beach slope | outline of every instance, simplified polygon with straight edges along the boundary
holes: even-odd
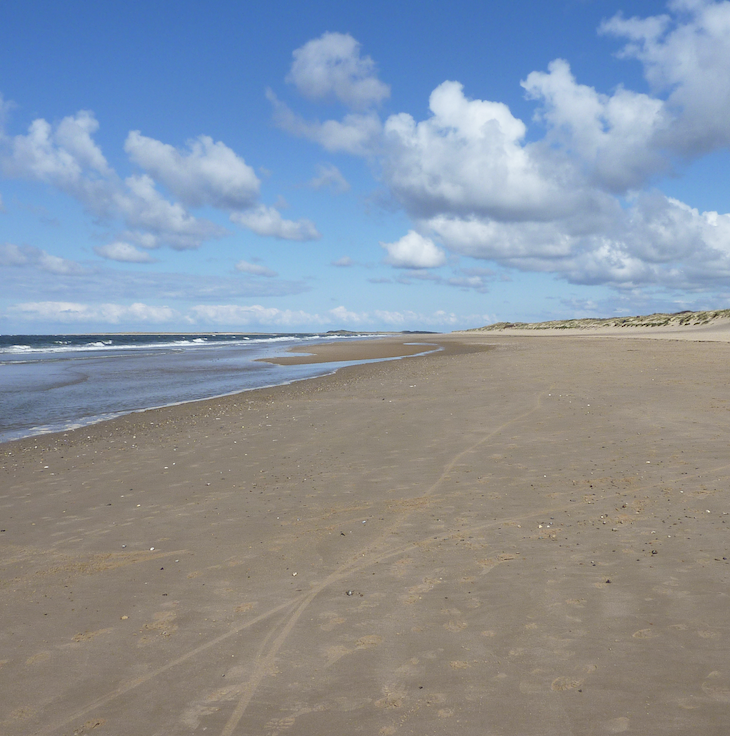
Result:
[[[0,478],[0,733],[56,735],[295,734],[444,734],[564,736],[568,734],[724,734],[730,717],[729,530],[730,344],[686,341],[520,336],[485,333],[423,338],[444,349],[425,356],[345,368],[333,376],[125,417],[86,429],[0,445],[3,462]]]

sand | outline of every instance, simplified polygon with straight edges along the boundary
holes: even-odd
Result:
[[[2,445],[0,508],[0,734],[151,736],[200,733],[221,735],[472,734],[483,736],[564,736],[568,734],[726,734],[730,723],[729,400],[730,344],[706,342],[491,335],[427,336],[444,350],[422,357],[344,368],[333,376],[128,417],[72,432]]]

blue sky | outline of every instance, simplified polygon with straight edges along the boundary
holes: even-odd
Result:
[[[611,0],[512,1],[508,3],[338,2],[47,2],[4,0],[0,16],[0,333],[147,330],[318,331],[328,329],[456,329],[488,323],[727,307],[730,300],[730,1],[618,2]]]

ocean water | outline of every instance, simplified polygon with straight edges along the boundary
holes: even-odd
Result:
[[[292,346],[350,339],[363,336],[331,336],[319,334],[200,334],[71,335],[0,336],[0,442],[82,426],[127,413],[270,386],[330,373],[344,363],[282,366],[254,361],[260,358],[283,354]]]

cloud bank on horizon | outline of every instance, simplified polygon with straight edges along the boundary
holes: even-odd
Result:
[[[294,91],[292,103],[270,88],[265,90],[277,129],[317,145],[325,156],[360,159],[407,223],[400,237],[373,240],[369,257],[392,269],[392,276],[370,279],[371,283],[446,285],[484,295],[497,267],[504,273],[548,274],[576,286],[605,286],[621,294],[659,288],[675,294],[727,289],[730,278],[730,214],[699,210],[663,193],[658,186],[694,161],[730,147],[730,2],[671,0],[664,14],[642,18],[619,15],[603,21],[597,32],[618,42],[620,59],[640,63],[648,91],[639,92],[620,86],[603,93],[577,79],[568,59],[558,58],[518,82],[534,109],[533,120],[520,120],[504,102],[472,98],[459,80],[444,80],[429,94],[427,115],[420,120],[407,112],[383,113],[386,103],[395,106],[391,86],[380,78],[377,64],[350,33],[326,32],[295,49],[282,89]],[[93,111],[79,110],[54,123],[37,117],[25,133],[9,133],[13,105],[0,99],[0,169],[6,179],[42,184],[78,203],[89,217],[107,227],[108,240],[92,247],[99,260],[81,263],[26,244],[0,244],[0,268],[36,270],[70,282],[115,280],[114,263],[149,269],[164,250],[193,251],[232,236],[220,219],[263,238],[304,244],[314,253],[328,226],[311,215],[288,220],[282,213],[286,202],[262,202],[262,179],[241,154],[207,134],[198,134],[180,148],[131,129],[122,145],[133,173],[123,177],[112,167],[94,137],[100,126]],[[239,260],[233,269],[248,279],[249,292],[239,286],[219,287],[219,295],[236,303],[212,303],[216,295],[208,290],[203,304],[146,305],[139,299],[114,305],[103,302],[94,317],[114,325],[132,321],[208,325],[324,326],[343,322],[351,326],[408,326],[408,318],[432,325],[458,326],[461,318],[444,309],[429,315],[407,310],[327,308],[314,312],[238,303],[241,298],[301,294],[313,286],[279,279],[279,273],[255,259]],[[4,314],[17,320],[90,321],[94,307],[64,299],[30,299],[9,305]],[[328,196],[348,195],[352,186],[333,162],[322,163],[305,187]],[[321,119],[297,111],[299,98],[306,110],[339,108],[341,114]],[[326,262],[352,271],[362,262],[348,254]],[[489,308],[471,312],[466,319],[488,318]],[[131,295],[135,276],[125,273]],[[463,258],[482,265],[463,266]]]

